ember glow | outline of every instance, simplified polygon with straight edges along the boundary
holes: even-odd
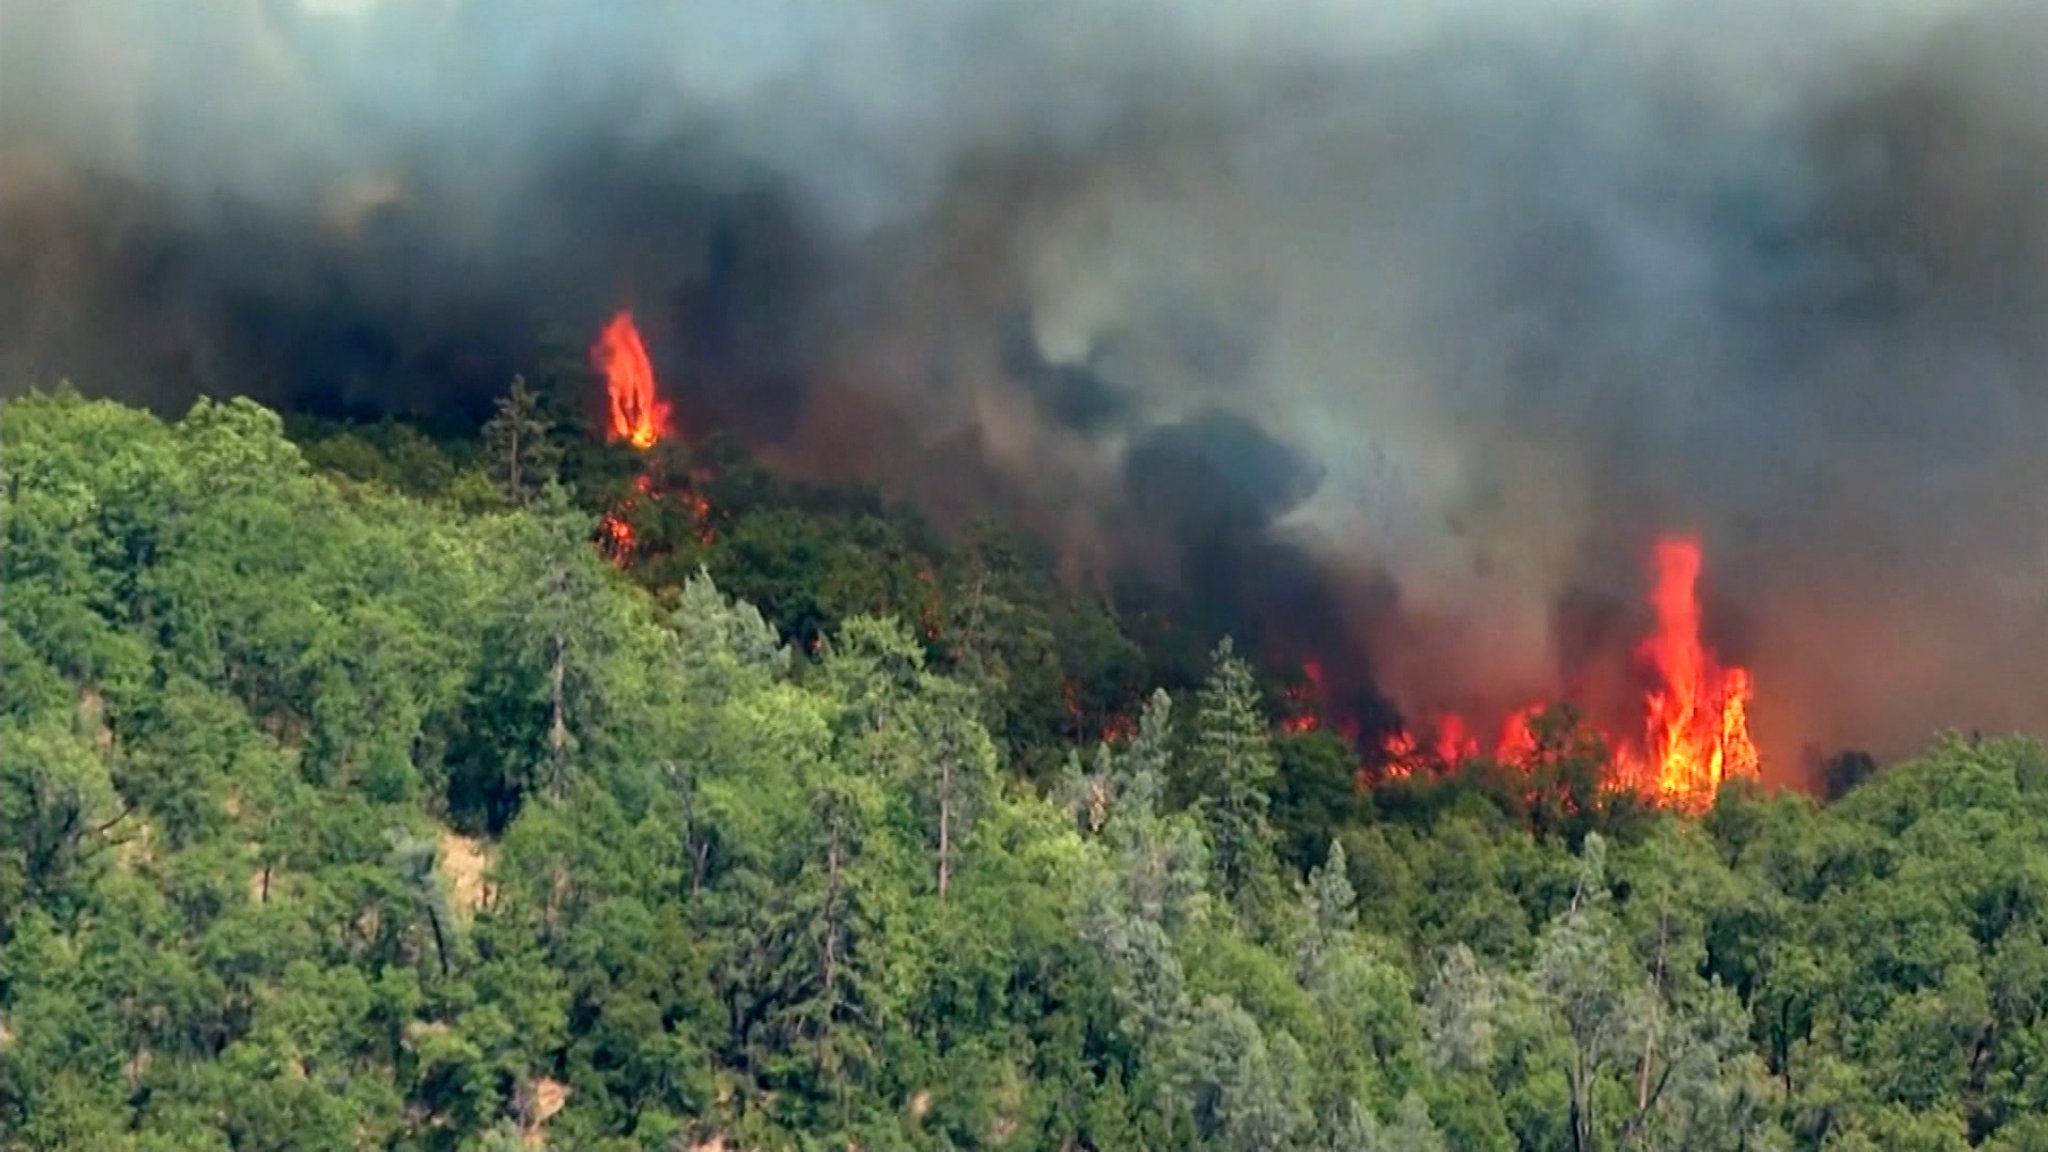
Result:
[[[623,565],[632,554],[636,543],[636,532],[626,518],[634,512],[640,498],[653,498],[651,478],[643,474],[634,479],[634,488],[637,495],[627,497],[618,503],[612,511],[604,515],[599,525],[600,536],[605,550],[615,563]]]
[[[611,417],[607,440],[622,441],[643,452],[671,434],[669,423],[670,407],[659,399],[652,365],[630,311],[621,309],[607,325],[591,351],[593,362],[606,378]]]
[[[1293,733],[1313,731],[1321,726],[1321,712],[1325,705],[1324,675],[1320,662],[1310,660],[1302,664],[1303,681],[1288,688],[1284,694],[1290,712],[1279,721],[1282,730]]]
[[[1299,668],[1301,679],[1285,688],[1282,694],[1283,715],[1278,726],[1288,733],[1302,733],[1321,730],[1326,723],[1334,722],[1334,732],[1348,742],[1355,744],[1359,737],[1359,722],[1356,716],[1330,714],[1326,675],[1322,662],[1312,659],[1302,663]]]
[[[1758,777],[1761,762],[1747,723],[1754,682],[1746,668],[1723,666],[1701,640],[1702,613],[1697,592],[1703,554],[1697,537],[1677,536],[1660,539],[1653,552],[1649,602],[1657,623],[1636,653],[1653,686],[1645,697],[1643,730],[1639,736],[1605,739],[1614,756],[1613,786],[1639,792],[1669,807],[1685,810],[1703,809],[1726,780]],[[1441,712],[1426,725],[1427,741],[1408,731],[1397,732],[1384,743],[1388,776],[1406,778],[1425,766],[1452,766],[1481,754],[1481,743],[1466,718]],[[1536,703],[1518,710],[1507,719],[1491,752],[1494,759],[1511,764],[1526,762],[1537,746],[1532,723],[1544,708]]]

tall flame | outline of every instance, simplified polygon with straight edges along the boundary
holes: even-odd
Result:
[[[646,350],[629,309],[621,309],[606,326],[591,351],[594,365],[605,375],[612,418],[606,439],[614,443],[621,440],[644,452],[670,433],[670,407],[658,398],[654,373]]]
[[[591,349],[592,362],[605,376],[611,416],[606,435],[608,442],[624,441],[644,453],[665,437],[672,436],[670,406],[659,399],[651,362],[629,309],[622,309],[610,320]],[[613,561],[623,564],[639,543],[634,528],[625,517],[638,501],[630,495],[601,520],[600,531]],[[640,496],[655,499],[651,478],[643,473],[633,483]],[[699,510],[698,520],[702,523],[704,510]]]
[[[1748,710],[1754,687],[1749,671],[1740,667],[1722,667],[1701,639],[1702,614],[1697,588],[1702,566],[1701,544],[1695,536],[1673,536],[1660,540],[1653,551],[1650,603],[1657,624],[1636,653],[1656,683],[1645,699],[1644,729],[1638,740],[1608,740],[1616,749],[1614,786],[1635,789],[1671,807],[1696,810],[1707,806],[1723,781],[1760,775],[1760,756],[1749,731]],[[1422,751],[1428,748],[1437,764],[1449,765],[1478,755],[1481,747],[1464,718],[1447,712],[1433,718],[1434,740],[1426,745],[1409,732],[1397,732],[1385,745],[1389,776],[1406,776],[1430,762]],[[1533,704],[1514,713],[1504,725],[1492,755],[1509,763],[1525,760],[1536,746],[1530,723],[1543,709]]]
[[[1702,551],[1696,537],[1675,537],[1660,541],[1655,549],[1652,601],[1658,628],[1641,646],[1640,657],[1656,673],[1661,687],[1649,694],[1643,757],[1623,766],[1646,788],[1664,799],[1682,806],[1707,802],[1725,779],[1759,775],[1759,756],[1748,729],[1747,708],[1752,690],[1751,676],[1743,667],[1722,668],[1700,639],[1701,613],[1697,593]]]

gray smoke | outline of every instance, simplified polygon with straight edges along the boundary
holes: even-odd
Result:
[[[323,389],[392,409],[452,378],[488,391],[527,353],[536,317],[592,319],[626,298],[640,304],[687,413],[735,422],[787,468],[876,479],[946,517],[1001,507],[1054,536],[1077,573],[1137,562],[1283,617],[1309,599],[1308,641],[1369,654],[1376,678],[1403,706],[1495,710],[1595,684],[1626,640],[1593,642],[1571,606],[1637,601],[1648,540],[1681,529],[1705,538],[1718,643],[1757,671],[1759,731],[1787,779],[1803,745],[1909,748],[1938,726],[2048,728],[2048,166],[2048,13],[1995,0],[1740,1],[948,0],[641,2],[0,0],[0,363],[13,387],[66,375],[107,391]]]

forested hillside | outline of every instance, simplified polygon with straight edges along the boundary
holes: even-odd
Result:
[[[1701,820],[1681,819],[1598,790],[1600,748],[1559,711],[1525,760],[1364,789],[1344,741],[1287,720],[1288,691],[1242,648],[1191,649],[1185,636],[1059,588],[1027,544],[988,530],[945,541],[867,497],[786,491],[737,459],[660,464],[702,478],[701,501],[644,498],[628,527],[685,542],[622,572],[594,513],[632,497],[623,469],[503,451],[533,414],[510,402],[480,450],[455,452],[398,429],[288,438],[280,417],[248,402],[202,403],[177,422],[63,391],[8,401],[0,415],[0,528],[0,1146],[41,1150],[1175,1149],[1926,1152],[2048,1149],[2048,753],[2031,740],[1946,740],[1831,800],[1730,788]]]

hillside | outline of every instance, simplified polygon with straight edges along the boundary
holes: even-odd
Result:
[[[928,1149],[1675,1150],[2018,1151],[2048,1146],[2048,751],[2032,740],[1947,739],[1826,802],[1734,785],[1692,820],[1599,787],[1604,751],[1560,711],[1520,759],[1364,789],[1346,743],[1308,721],[1263,658],[1060,588],[1028,544],[991,530],[948,541],[865,495],[785,489],[737,458],[674,456],[676,482],[622,513],[633,477],[598,451],[508,473],[493,440],[465,455],[393,428],[287,436],[282,418],[248,401],[202,402],[176,423],[67,391],[7,401],[0,419],[0,1147],[41,1150]],[[599,514],[630,517],[643,562],[610,564]]]

